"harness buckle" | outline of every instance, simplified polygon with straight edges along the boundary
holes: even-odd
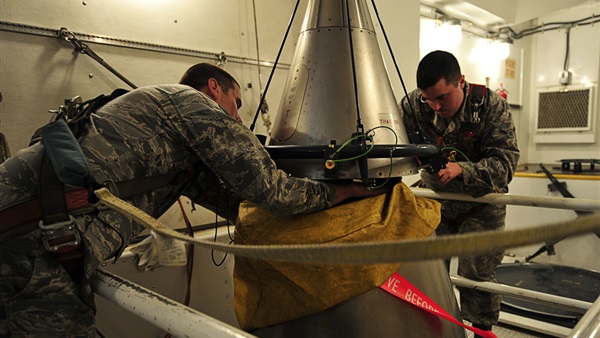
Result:
[[[39,221],[38,226],[43,232],[42,240],[45,250],[52,253],[58,252],[61,248],[70,247],[76,247],[80,245],[81,241],[81,237],[75,226],[75,219],[69,214],[69,220],[62,222],[58,222],[46,225],[42,220]]]
[[[485,103],[487,91],[487,87],[483,85],[474,84],[470,84],[469,91],[469,102],[471,106],[472,110],[472,115],[469,122],[475,123],[479,123],[480,121],[479,115],[479,111]]]
[[[478,104],[474,104],[473,107],[472,115],[470,121],[472,123],[479,123],[480,121],[479,114],[479,110],[480,108]]]

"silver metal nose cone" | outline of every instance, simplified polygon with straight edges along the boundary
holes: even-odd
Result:
[[[333,139],[338,146],[350,139],[357,129],[359,115],[365,132],[375,128],[372,133],[375,145],[410,144],[403,124],[400,112],[386,70],[366,1],[362,0],[313,0],[309,2],[285,87],[283,97],[274,123],[270,145],[328,145]],[[369,158],[368,163],[368,178],[380,178],[395,177],[418,173],[414,157],[394,158]],[[293,175],[318,179],[327,178],[324,173],[324,159],[276,159],[278,167]],[[338,163],[337,179],[360,179],[361,175],[357,160]]]

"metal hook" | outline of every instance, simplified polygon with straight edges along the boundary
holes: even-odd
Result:
[[[134,89],[137,88],[133,83],[128,80],[122,75],[109,65],[98,55],[89,48],[88,45],[82,42],[76,38],[75,34],[69,31],[64,27],[56,32],[58,37],[72,44],[75,50],[82,54],[86,54],[99,63],[122,80]]]
[[[227,57],[225,53],[223,52],[217,55],[217,57],[218,61],[216,65],[221,68],[222,68],[227,61]]]
[[[59,38],[63,39],[68,42],[70,42],[79,53],[86,54],[87,50],[88,50],[88,46],[77,39],[75,35],[64,27],[62,27],[57,33],[59,37]]]

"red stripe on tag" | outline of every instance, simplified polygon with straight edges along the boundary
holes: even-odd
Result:
[[[380,288],[397,297],[426,311],[463,327],[483,337],[490,338],[498,338],[492,331],[486,331],[467,325],[453,317],[436,303],[430,299],[418,289],[399,274],[396,271]]]

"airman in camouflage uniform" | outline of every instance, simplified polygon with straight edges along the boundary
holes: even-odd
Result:
[[[419,131],[426,141],[439,145],[447,156],[453,150],[455,159],[434,175],[424,170],[421,174],[421,184],[436,191],[463,193],[478,197],[491,193],[505,193],[514,173],[519,157],[514,125],[508,103],[496,93],[488,90],[486,103],[478,106],[471,104],[471,84],[465,81],[456,58],[450,53],[435,50],[422,59],[417,70],[417,89],[404,98],[400,103],[404,123],[413,143],[422,142],[415,133]],[[503,229],[506,212],[505,205],[489,204],[442,200],[442,222],[435,233],[441,235]],[[501,300],[500,296],[470,289],[460,289],[461,310],[463,317],[481,328],[488,329],[497,323]],[[502,259],[504,251],[495,251],[484,255],[459,258],[458,275],[477,281],[495,281],[495,269]]]
[[[358,185],[334,185],[289,176],[278,169],[254,134],[239,121],[237,110],[241,104],[239,85],[231,76],[214,65],[202,64],[192,67],[181,81],[189,85],[163,85],[140,88],[113,100],[92,115],[79,140],[96,182],[106,186],[117,196],[123,194],[116,189],[116,183],[175,172],[183,172],[201,163],[203,169],[193,182],[183,179],[132,197],[128,201],[152,216],[158,217],[182,194],[225,217],[235,221],[238,203],[243,199],[253,201],[278,214],[306,213],[330,207],[348,197],[373,195],[382,191],[371,192]],[[0,336],[95,337],[94,304],[89,279],[102,261],[118,257],[131,240],[142,231],[143,227],[117,212],[104,208],[97,208],[90,212],[75,216],[75,225],[82,237],[83,263],[84,270],[80,280],[74,280],[60,263],[44,249],[37,224],[0,237]],[[0,211],[37,195],[43,145],[37,143],[20,151],[0,165]]]

